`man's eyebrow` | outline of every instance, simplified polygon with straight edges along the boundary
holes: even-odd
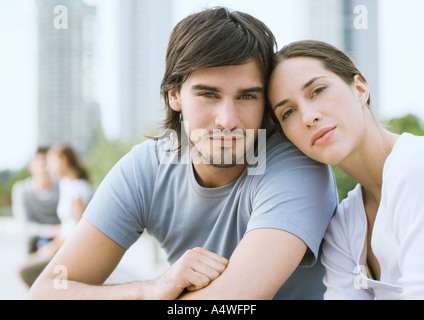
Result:
[[[310,86],[317,80],[321,78],[325,78],[325,76],[318,76],[320,77],[315,77],[310,80],[303,85],[301,89],[303,91],[307,89]],[[274,111],[278,108],[283,106],[284,105],[291,100],[287,99],[285,99],[275,105],[273,108]]]
[[[191,88],[191,90],[196,91],[200,91],[202,90],[214,92],[220,92],[221,90],[220,88],[208,86],[209,85],[198,84],[197,85],[193,85]]]
[[[239,90],[240,95],[241,94],[252,93],[262,93],[264,92],[264,88],[262,87],[251,87],[253,88],[248,88]]]

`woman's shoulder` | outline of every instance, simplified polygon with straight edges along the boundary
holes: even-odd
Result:
[[[397,179],[422,179],[424,175],[423,159],[424,155],[424,137],[420,136],[416,136],[408,133],[403,133],[398,139],[393,148],[391,153],[387,159],[386,162],[383,174],[387,181],[389,177],[394,177]]]

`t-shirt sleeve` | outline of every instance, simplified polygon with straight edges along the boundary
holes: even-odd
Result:
[[[150,184],[152,179],[150,177],[153,173],[151,157],[147,156],[152,153],[152,142],[148,141],[135,147],[117,163],[107,175],[99,186],[89,204],[83,216],[90,223],[110,238],[121,246],[127,249],[138,239],[144,230],[143,215],[148,212],[148,202],[146,199],[153,188]]]
[[[308,250],[300,265],[313,265],[317,258],[322,240],[329,222],[335,211],[338,203],[336,186],[331,167],[316,162],[308,158],[294,147],[278,155],[267,166],[265,173],[260,177],[254,198],[252,215],[247,227],[247,231],[260,228],[271,228],[280,229],[293,234],[303,240],[307,246]]]

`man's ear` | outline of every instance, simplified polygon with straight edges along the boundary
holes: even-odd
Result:
[[[368,83],[359,75],[355,75],[354,78],[354,83],[361,105],[366,105],[368,101],[370,96],[370,92]]]
[[[181,106],[179,93],[177,87],[174,87],[168,91],[168,97],[170,106],[174,111],[179,112],[181,111]]]

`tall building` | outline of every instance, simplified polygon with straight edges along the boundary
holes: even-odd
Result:
[[[310,35],[312,39],[324,41],[332,44],[349,54],[370,85],[371,92],[372,106],[378,108],[379,100],[379,94],[378,77],[379,71],[378,58],[379,54],[378,23],[378,0],[369,0],[365,1],[357,0],[308,0],[308,14],[310,23]]]
[[[120,18],[120,54],[119,62],[120,76],[119,80],[120,88],[120,118],[121,138],[130,139],[144,135],[160,125],[160,121],[164,119],[163,103],[160,96],[160,85],[164,72],[167,43],[173,26],[173,16],[172,1],[166,0],[119,0]]]
[[[82,155],[86,154],[94,136],[95,129],[100,125],[99,105],[93,100],[93,52],[95,8],[87,5],[81,0],[37,0],[38,14],[38,144],[48,146],[58,142],[68,142]]]

